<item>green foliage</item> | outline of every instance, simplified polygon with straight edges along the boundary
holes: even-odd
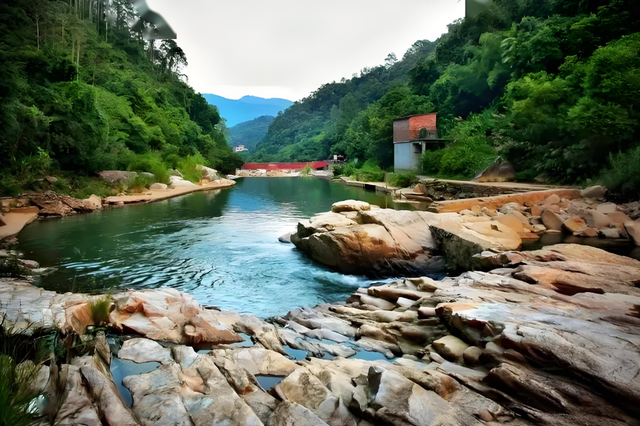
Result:
[[[616,192],[635,192],[636,198],[640,191],[640,144],[624,153],[610,154],[609,163],[609,167],[603,171],[598,180],[610,189]]]
[[[384,171],[380,167],[375,159],[369,159],[363,164],[361,168],[355,170],[353,177],[355,180],[363,182],[384,182]]]
[[[0,324],[0,425],[25,426],[33,424],[34,419],[29,410],[30,406],[39,395],[30,388],[36,377],[41,366],[27,359],[36,351],[33,339],[28,336],[27,330],[17,330],[6,324],[3,318]]]
[[[263,162],[278,161],[313,161],[327,158],[332,154],[347,154],[349,160],[375,158],[386,167],[392,163],[392,148],[389,144],[392,136],[391,122],[399,114],[404,115],[431,111],[430,107],[422,97],[413,95],[406,87],[409,70],[419,62],[433,53],[436,44],[425,40],[415,43],[398,62],[391,55],[386,64],[362,70],[359,75],[324,85],[308,97],[296,103],[275,118],[263,140],[256,147],[256,152],[249,158],[253,161]]]
[[[159,152],[150,152],[142,155],[135,156],[133,160],[129,163],[128,170],[131,171],[152,173],[155,177],[155,181],[160,183],[169,184],[169,180],[170,174],[168,169],[169,167],[163,160]],[[175,167],[175,164],[171,165]]]
[[[446,151],[443,149],[436,150],[425,151],[422,156],[420,160],[422,171],[425,175],[432,177],[437,176],[440,172],[441,167],[442,159]]]
[[[311,172],[312,171],[311,164],[309,163],[307,163],[304,168],[302,168],[300,173],[305,176],[308,176]]]
[[[194,183],[198,183],[202,177],[202,171],[197,168],[198,165],[203,165],[204,159],[200,154],[196,154],[191,156],[186,157],[178,162],[177,170],[181,172],[184,178]]]
[[[243,160],[232,152],[225,139],[226,129],[217,109],[181,80],[180,68],[188,63],[184,53],[172,40],[148,43],[137,33],[131,30],[128,23],[137,20],[131,4],[119,0],[111,3],[105,14],[115,17],[114,24],[105,25],[104,16],[80,14],[72,7],[62,2],[38,0],[38,20],[31,1],[18,0],[1,6],[0,58],[5,65],[0,72],[0,188],[3,193],[16,193],[14,183],[22,186],[46,174],[70,171],[84,175],[107,169],[147,171],[157,175],[159,181],[168,182],[167,169],[185,157],[201,154],[204,165],[226,172],[241,165]],[[15,182],[2,182],[5,175],[17,178]]]
[[[276,118],[272,116],[262,116],[246,122],[240,123],[230,128],[229,131],[234,146],[243,145],[250,151],[253,151],[256,145],[266,136],[269,126],[273,121]]]
[[[391,175],[389,181],[389,185],[396,187],[402,188],[406,188],[416,184],[420,181],[419,180],[414,173],[395,173]]]
[[[101,296],[93,299],[89,302],[90,310],[91,310],[93,319],[96,325],[99,326],[109,323],[109,316],[111,307],[113,302],[111,296]]]
[[[393,158],[392,119],[411,114],[438,112],[438,136],[454,141],[445,149],[425,153],[422,160],[423,172],[432,175],[470,178],[493,160],[497,151],[513,164],[521,177],[544,175],[551,181],[562,183],[579,183],[595,176],[609,167],[610,153],[619,153],[621,160],[640,138],[640,114],[636,105],[640,88],[640,19],[640,3],[627,0],[574,1],[570,0],[495,0],[481,14],[451,23],[446,34],[434,43],[419,42],[398,62],[391,57],[385,65],[365,70],[354,78],[324,85],[309,97],[298,102],[274,120],[264,141],[258,145],[254,159],[265,161],[307,161],[325,158],[330,154],[344,154],[351,160],[375,159],[383,167],[390,166]],[[345,171],[344,167],[333,170],[335,175],[356,175],[354,170]]]

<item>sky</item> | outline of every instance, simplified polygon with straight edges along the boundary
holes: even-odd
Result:
[[[201,93],[211,93],[233,99],[248,95],[270,98],[277,97],[296,101],[308,96],[323,84],[350,77],[364,68],[383,64],[388,54],[393,52],[400,59],[413,43],[423,39],[434,40],[447,31],[447,24],[464,16],[464,1],[454,0],[196,0],[147,0],[149,7],[163,16],[177,34],[177,42],[186,54],[189,65],[182,71],[187,75],[189,84]]]

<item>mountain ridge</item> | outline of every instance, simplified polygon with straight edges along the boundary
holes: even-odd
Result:
[[[281,98],[263,98],[250,95],[246,95],[239,99],[231,99],[215,94],[202,94],[208,103],[217,107],[221,115],[226,121],[227,127],[232,127],[238,124],[252,120],[265,115],[276,116],[294,103],[292,101]]]

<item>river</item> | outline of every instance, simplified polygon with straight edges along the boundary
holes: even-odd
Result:
[[[132,288],[141,289],[167,286],[193,295],[201,304],[253,314],[263,318],[283,314],[294,308],[344,300],[358,287],[370,284],[368,278],[337,273],[311,260],[290,244],[282,244],[276,239],[281,235],[295,230],[297,222],[318,213],[330,210],[332,203],[347,199],[357,199],[384,207],[409,208],[402,204],[394,204],[388,196],[313,178],[243,178],[232,188],[218,191],[200,192],[155,203],[108,210],[96,213],[35,222],[19,233],[20,248],[27,258],[37,260],[43,267],[55,267],[55,271],[37,280],[36,285],[60,292],[102,292],[106,289]]]

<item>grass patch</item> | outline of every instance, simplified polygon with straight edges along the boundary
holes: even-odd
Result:
[[[112,304],[112,299],[109,295],[95,298],[88,303],[90,307],[94,321],[98,327],[109,323],[109,317],[110,311]]]
[[[629,194],[631,196],[640,193],[640,145],[639,145],[623,153],[610,154],[609,163],[609,168],[602,172],[598,180],[602,184],[606,186],[612,191]]]
[[[32,384],[36,378],[41,366],[39,362],[30,361],[29,358],[35,357],[37,353],[37,343],[29,334],[27,329],[21,330],[16,330],[6,324],[3,318],[0,328],[0,386],[0,425],[25,426],[33,424],[34,418],[30,413],[33,404],[40,394],[33,390]]]
[[[202,175],[202,171],[197,169],[197,165],[202,165],[206,164],[206,160],[200,154],[196,154],[184,158],[178,162],[177,170],[181,172],[185,180],[192,181],[190,182],[197,183],[201,181]]]
[[[310,163],[307,163],[303,169],[301,169],[300,173],[305,176],[308,176],[311,172],[312,168]]]
[[[396,187],[402,188],[406,188],[416,184],[420,181],[419,180],[414,173],[395,173],[391,175],[389,181],[389,185]]]

